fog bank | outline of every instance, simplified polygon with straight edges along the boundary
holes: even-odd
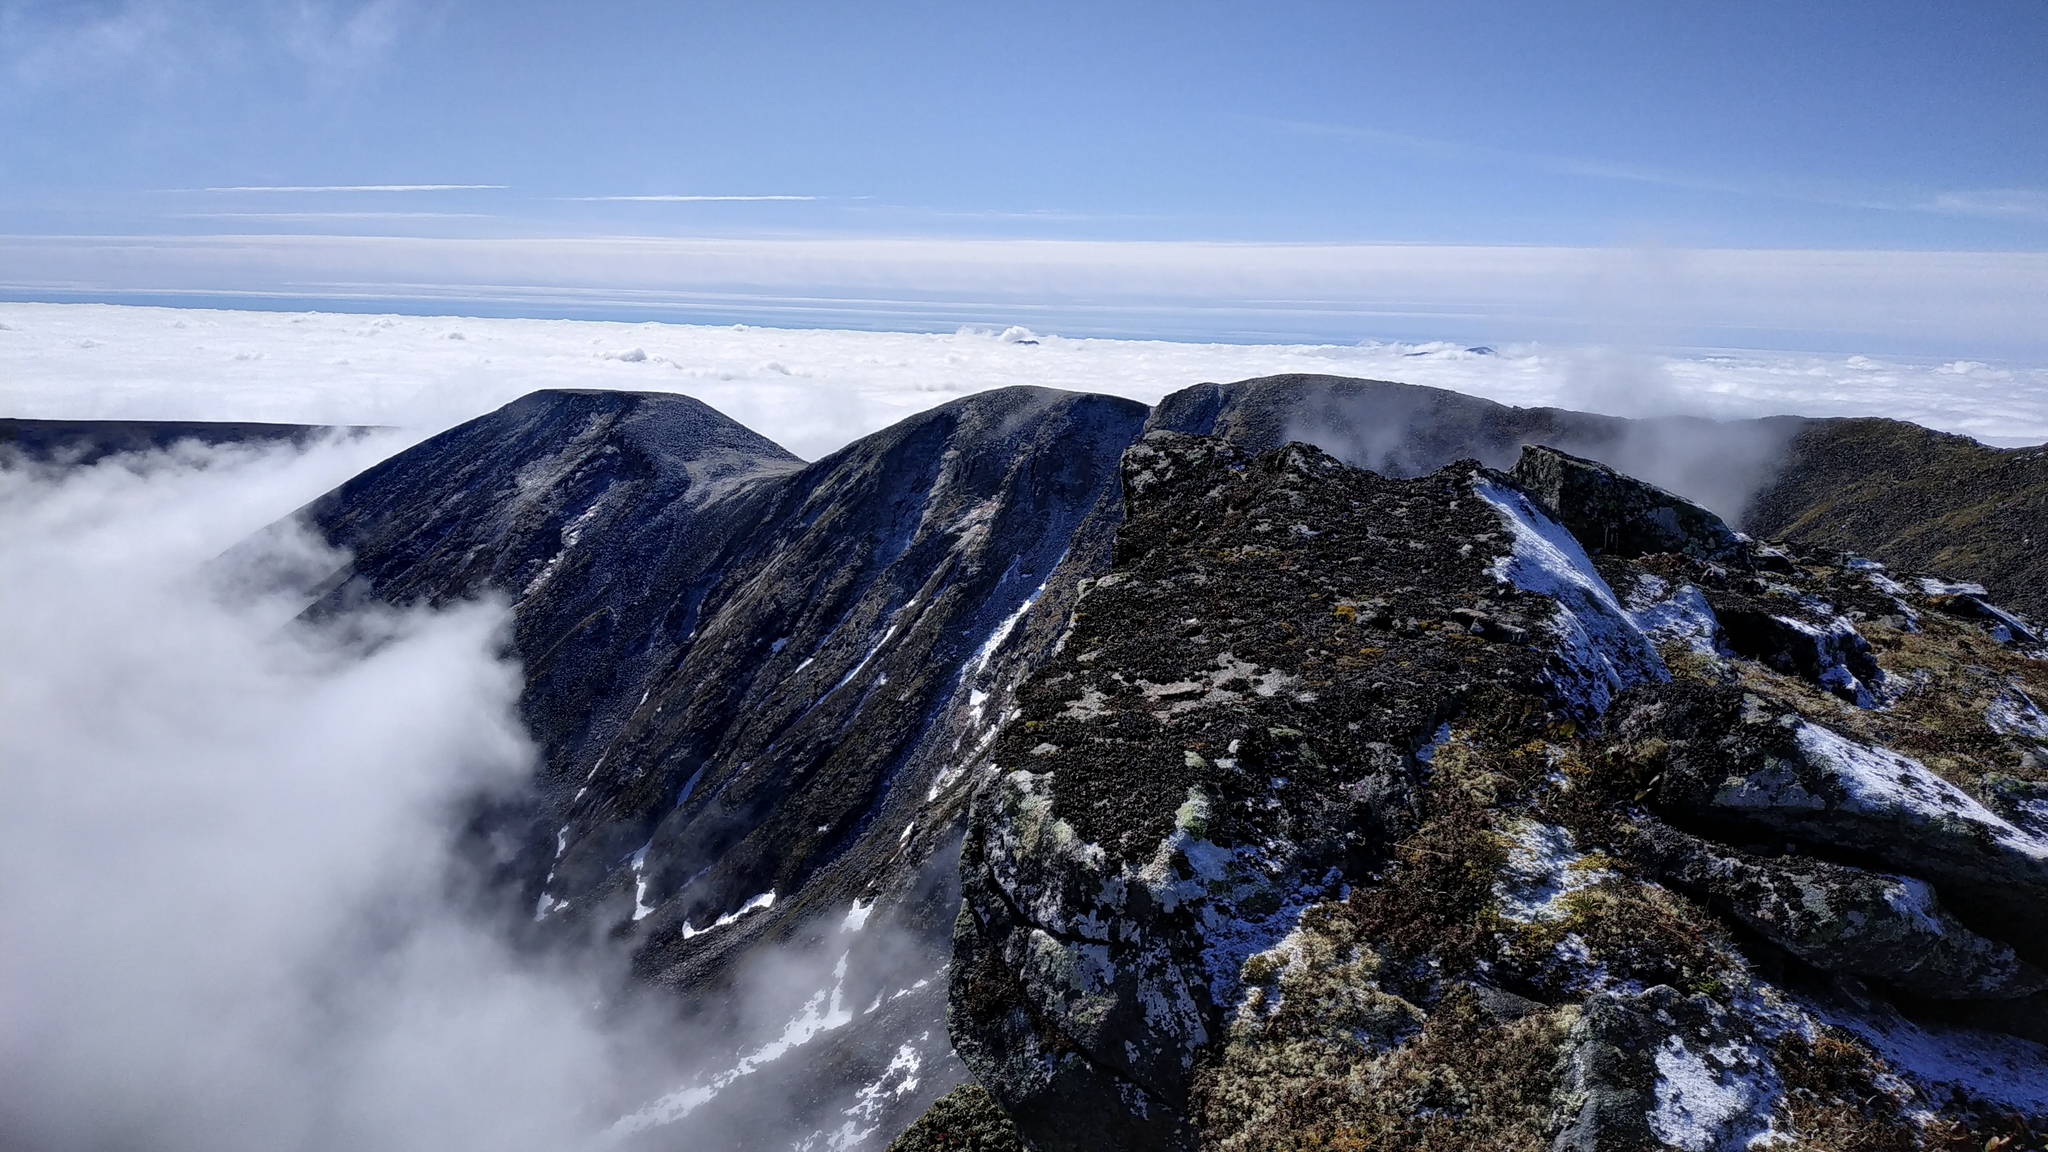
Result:
[[[848,1148],[883,1143],[944,1077],[950,1059],[943,1035],[877,1051],[909,987],[943,988],[939,963],[877,913],[819,925],[817,938],[754,954],[732,987],[686,1000],[634,984],[616,948],[514,948],[505,924],[488,921],[452,845],[474,798],[515,793],[529,779],[535,756],[515,713],[522,672],[500,656],[508,607],[484,602],[437,612],[380,610],[316,628],[294,621],[300,603],[262,594],[216,560],[223,550],[403,443],[387,437],[278,448],[180,449],[62,471],[0,467],[0,1029],[0,1146],[22,1152],[133,1148],[189,1150],[533,1149],[635,1146]],[[314,540],[272,533],[256,563],[339,563]],[[830,1048],[841,1077],[821,1078],[809,1058]],[[792,1116],[788,1094],[801,1088],[807,1106]]]

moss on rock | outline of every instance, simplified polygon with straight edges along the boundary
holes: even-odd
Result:
[[[934,1102],[929,1109],[889,1146],[888,1152],[1026,1152],[1014,1125],[1000,1109],[986,1090],[977,1084],[966,1084],[954,1089]]]

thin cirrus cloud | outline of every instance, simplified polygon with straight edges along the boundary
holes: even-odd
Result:
[[[1948,192],[1921,198],[1867,189],[1820,186],[1760,176],[1748,179],[1717,178],[1621,162],[1534,152],[1422,136],[1376,128],[1264,117],[1239,117],[1244,121],[1288,134],[1352,140],[1466,163],[1493,164],[1586,178],[1834,207],[1961,216],[2048,219],[2048,192],[2031,189],[1997,189]]]
[[[2003,217],[2017,217],[2048,220],[2048,191],[2033,189],[1991,189],[1942,193],[1923,206],[1923,210],[1948,214]]]
[[[564,197],[564,200],[582,202],[654,202],[671,203],[724,202],[806,202],[822,200],[827,198],[813,195],[724,195],[702,194],[650,194],[646,195],[616,195]]]
[[[1249,116],[1238,119],[1291,135],[1327,137],[1383,145],[1443,159],[1510,166],[1585,178],[1743,196],[1758,196],[1843,207],[1885,207],[1889,205],[1777,185],[1770,182],[1721,179],[1674,172],[1641,165],[1527,151],[1416,135],[1377,128],[1299,120]]]
[[[175,219],[254,219],[277,220],[378,219],[495,219],[496,215],[480,213],[378,211],[356,211],[352,212],[203,212],[177,213]]]
[[[382,185],[302,185],[280,186],[225,186],[209,187],[198,190],[211,193],[393,193],[478,190],[502,190],[508,186],[499,184],[386,184]]]

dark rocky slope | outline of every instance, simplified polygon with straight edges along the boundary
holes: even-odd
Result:
[[[238,422],[65,420],[0,418],[0,462],[19,460],[50,466],[89,466],[114,455],[164,451],[186,441],[204,446],[286,444],[302,446],[327,435],[361,435],[373,428]]]
[[[1350,650],[1273,647],[1246,687],[1235,665],[1202,669],[1200,691],[1155,678],[1174,728],[1192,703],[1243,697],[1203,724],[1252,724],[1278,807],[1214,817],[1262,846],[1226,873],[1254,923],[1214,959],[1271,950],[1261,934],[1295,913],[1312,925],[1357,878],[1436,859],[1413,840],[1440,818],[1474,844],[1530,798],[1468,802],[1434,784],[1421,758],[1445,720],[1593,758],[1583,725],[1650,669],[1683,667],[1639,643],[1627,661],[1551,650],[1545,590],[1504,586],[1487,572],[1510,542],[1464,472],[1429,474],[1461,456],[1506,468],[1532,440],[1612,462],[1646,461],[1667,484],[1736,508],[1798,422],[1625,421],[1373,382],[1286,377],[1185,389],[1151,412],[1126,401],[1024,388],[981,394],[913,418],[808,466],[697,402],[670,395],[541,392],[403,453],[315,503],[303,516],[354,561],[319,581],[316,615],[367,601],[440,603],[489,594],[512,604],[512,650],[529,672],[522,707],[544,757],[532,796],[479,815],[473,847],[534,939],[622,948],[643,977],[714,1009],[766,949],[846,956],[832,995],[878,1008],[750,1080],[750,1108],[772,1099],[823,1134],[844,1124],[887,1135],[962,1077],[941,1024],[963,809],[991,754],[1008,769],[1041,745],[1026,678],[1078,658],[1068,626],[1135,593],[1110,579],[1112,541],[1152,531],[1208,572],[1211,491],[1172,486],[1173,506],[1126,525],[1117,460],[1143,429],[1203,433],[1215,466],[1305,436],[1385,473],[1368,478],[1308,449],[1287,457],[1309,471],[1269,481],[1343,524],[1274,518],[1234,567],[1241,630],[1305,639],[1338,622],[1361,637]],[[1901,603],[1841,599],[1880,624],[1843,630],[1805,602],[1807,561],[1713,539],[1666,574],[1713,598],[1728,667],[1805,686],[1846,710],[1892,668],[1880,627],[1927,617],[1917,637],[2013,635],[1975,593],[1901,586]],[[1972,787],[2028,803],[2028,773],[1960,768],[1951,748],[1989,756],[1975,714],[1997,703],[2006,672],[1958,657],[1928,674],[1918,726],[1861,733]],[[1195,783],[1213,800],[1241,786],[1207,736],[1159,773],[1091,794],[1100,808],[1170,838]],[[1106,1059],[1108,1094],[1137,1083],[1205,1133],[1232,1088],[1212,1045],[1173,1078],[1166,1049]],[[1658,826],[1704,842],[1644,839],[1644,876],[1720,875],[1750,840],[1676,809]],[[1449,871],[1404,873],[1409,893],[1447,884],[1444,906],[1401,929],[1403,940],[1481,932],[1484,885],[1456,853]],[[1121,643],[1156,672],[1188,653],[1183,620],[1210,618],[1163,593],[1120,617]],[[657,1100],[623,1124],[646,1147],[680,1140],[681,1096]],[[1240,970],[1187,993],[1211,1042],[1224,1035]],[[1657,496],[1617,506],[1670,511],[1668,528],[1688,537],[1713,518]],[[1194,946],[1204,929],[1176,921],[1145,938],[1156,957]],[[1872,864],[1857,845],[1836,845],[1799,877]],[[877,1112],[848,1109],[855,1088],[914,1082]],[[1260,695],[1271,671],[1350,687]],[[1524,484],[1557,503],[1580,489],[1525,472]],[[1296,525],[1331,540],[1299,564]],[[1782,910],[1787,942],[1827,934]],[[1486,1030],[1485,1017],[1436,1014],[1434,1027]],[[1318,733],[1358,721],[1334,759]],[[1891,890],[1843,882],[1862,908]],[[1612,553],[1644,550],[1627,533],[1599,538]],[[1598,562],[1653,566],[1664,560],[1611,553]],[[989,848],[969,841],[969,888]],[[1119,735],[1133,757],[1158,735]],[[1743,890],[1787,891],[1774,872]],[[1356,574],[1369,594],[1325,589]],[[1342,678],[1391,662],[1361,686]],[[1335,801],[1316,781],[1352,788]],[[1419,1022],[1435,1001],[1409,1000]],[[1350,524],[1352,499],[1373,516]],[[1580,834],[1556,813],[1541,823]]]
[[[1252,456],[1221,440],[1152,432],[1124,458],[1127,510],[1111,569],[1087,590],[1056,653],[1018,691],[1019,716],[1000,735],[965,847],[949,1019],[961,1054],[1035,1148],[1738,1148],[1761,1139],[1803,1148],[2033,1147],[2048,1126],[2048,939],[2039,932],[2048,889],[2048,663],[2022,621],[1956,610],[1953,594],[1841,553],[1741,546],[1707,513],[1581,460],[1532,449],[1508,476],[1465,462],[1407,481],[1352,470],[1304,444]],[[1646,539],[1612,514],[1666,528]]]
[[[402,453],[316,502],[299,517],[354,559],[325,580],[312,612],[333,613],[362,602],[439,603],[491,594],[512,603],[512,649],[528,672],[521,706],[544,755],[532,797],[479,818],[477,844],[538,936],[605,941],[629,951],[641,976],[715,1006],[761,947],[838,947],[838,928],[874,915],[902,932],[855,937],[841,999],[880,1002],[883,980],[923,976],[922,988],[822,1046],[832,1076],[786,1076],[824,1128],[836,1127],[845,1094],[880,1075],[904,1043],[919,1042],[922,1093],[890,1099],[894,1129],[960,1076],[942,1037],[939,984],[950,928],[962,763],[1002,713],[1006,670],[1031,642],[1022,621],[1068,553],[1100,500],[1116,498],[1115,463],[1147,412],[1129,401],[1022,387],[981,394],[914,417],[810,465],[687,397],[594,392],[540,392]],[[675,1111],[656,1104],[630,1124],[656,1145]]]
[[[1816,546],[1855,550],[1895,567],[1943,574],[1948,579],[1981,583],[1994,599],[2038,618],[2048,618],[2048,448],[1993,449],[1969,439],[1898,421],[1869,418],[1810,421],[1791,439],[1782,466],[1745,511],[1744,526],[1758,535]]]

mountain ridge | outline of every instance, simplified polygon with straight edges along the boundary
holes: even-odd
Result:
[[[804,945],[875,908],[911,942],[897,970],[940,972],[953,948],[962,829],[994,749],[1017,737],[1018,691],[1063,651],[1083,597],[1099,595],[1126,522],[1127,454],[1156,436],[1200,436],[1248,459],[1301,439],[1323,446],[1329,466],[1375,464],[1388,482],[1417,482],[1460,459],[1506,469],[1530,442],[1549,442],[1569,455],[1651,464],[1652,480],[1743,507],[1785,445],[1807,445],[1777,477],[1772,516],[1828,485],[1809,421],[1631,421],[1557,409],[1528,409],[1385,382],[1296,375],[1182,389],[1151,409],[1115,398],[1028,388],[977,394],[908,419],[808,465],[694,400],[659,394],[538,392],[397,455],[312,503],[296,517],[352,559],[308,585],[314,616],[373,602],[434,604],[492,594],[513,604],[512,650],[529,670],[521,708],[544,754],[532,795],[478,815],[470,848],[491,874],[517,932],[536,945],[624,949],[642,978],[692,997],[716,997],[763,950]],[[966,1074],[945,1041],[945,981],[919,984],[875,1019],[828,1034],[801,1064],[834,1071],[806,1089],[803,1116],[830,1130],[854,1085],[875,1082],[903,1044],[921,1045],[918,1088],[895,1095],[875,1130],[897,1131]],[[1786,639],[1832,628],[1742,591],[1708,589],[1732,639],[1814,674],[1858,664],[1839,636],[1800,658]],[[1993,592],[1912,593],[1909,610],[1996,631]],[[1481,606],[1465,630],[1489,644],[1528,643],[1541,624]],[[882,978],[856,948],[848,988]],[[1173,629],[1142,620],[1133,626],[1165,643]],[[1351,607],[1372,626],[1387,605]],[[660,1120],[635,1139],[658,1147]]]

